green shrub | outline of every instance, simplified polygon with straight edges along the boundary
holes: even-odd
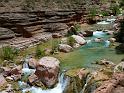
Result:
[[[74,38],[70,36],[71,37],[68,37],[67,41],[68,45],[72,46],[73,48],[75,41],[75,39]]]
[[[25,10],[34,10],[35,6],[35,0],[24,0],[24,2],[22,4],[22,9]]]
[[[52,43],[52,52],[51,53],[53,54],[58,52],[58,47],[60,43],[60,41],[58,40],[53,40]]]
[[[13,48],[9,46],[5,46],[7,47],[3,47],[1,51],[1,55],[0,56],[2,60],[13,60],[16,55],[18,54],[18,50]]]
[[[113,5],[109,8],[111,9],[113,14],[116,15],[120,14],[120,9],[118,5]]]
[[[80,24],[76,23],[74,26],[75,31],[77,32],[81,30],[81,28]]]
[[[120,23],[120,29],[118,33],[115,33],[115,36],[118,42],[124,43],[124,21],[123,19]]]
[[[40,45],[37,45],[36,48],[36,52],[35,56],[38,58],[45,56],[45,51],[40,48]]]
[[[109,16],[109,12],[107,11],[101,11],[101,15],[105,16]]]

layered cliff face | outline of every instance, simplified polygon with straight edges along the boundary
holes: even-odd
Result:
[[[74,22],[86,22],[88,18],[87,17],[90,12],[91,15],[89,16],[94,16],[102,12],[99,12],[99,10],[109,9],[107,8],[110,7],[110,3],[106,4],[103,0],[15,0],[0,0],[0,40],[10,40],[9,43],[9,44],[13,45],[18,42],[19,45],[22,45],[22,42],[25,42],[24,45],[26,44],[27,46],[26,42],[37,43],[40,41],[45,41],[51,38],[52,34],[54,33],[58,33],[62,36],[66,35],[68,30],[70,26],[74,24]],[[110,2],[109,0],[106,2]],[[98,8],[98,11],[95,11],[97,10]],[[111,13],[110,10],[109,13]],[[27,44],[30,45],[30,44],[31,43]],[[21,36],[21,40],[20,38]]]
[[[57,10],[51,11],[53,10],[45,11],[41,11],[21,12],[10,12],[12,13],[6,12],[1,12],[0,15],[0,30],[1,28],[0,35],[0,39],[2,40],[9,39],[9,40],[13,38],[16,39],[14,38],[18,39],[20,43],[21,42],[27,42],[27,39],[29,39],[29,42],[37,43],[43,41],[45,41],[50,38],[53,34],[54,33],[58,33],[62,36],[65,36],[67,34],[70,24],[71,26],[73,22],[78,21],[78,22],[82,19],[83,15],[86,15],[85,10],[86,9],[82,9],[80,10]],[[14,40],[12,40],[8,42],[12,45],[14,45],[15,44]],[[25,37],[22,39],[26,39],[23,41],[21,41],[17,38],[21,38],[19,37]],[[30,45],[30,44],[31,43],[27,44]],[[25,43],[24,44],[25,46]]]

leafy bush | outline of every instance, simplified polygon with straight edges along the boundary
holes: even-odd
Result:
[[[52,43],[52,52],[51,53],[53,54],[58,52],[58,47],[60,43],[59,40],[53,40]]]
[[[75,39],[74,38],[70,36],[71,37],[68,37],[67,41],[68,45],[72,46],[73,48],[75,41]]]
[[[113,5],[109,8],[111,9],[113,14],[116,15],[120,14],[120,9],[118,5]]]
[[[101,11],[101,15],[105,16],[109,16],[109,12],[107,11]]]
[[[16,55],[18,54],[18,50],[13,48],[9,46],[5,46],[7,47],[3,47],[1,51],[1,55],[0,56],[2,60],[13,60]]]
[[[118,42],[124,43],[124,21],[123,19],[120,23],[120,31],[119,32],[115,34],[115,36]]]
[[[76,23],[74,26],[75,31],[77,32],[81,30],[81,28],[80,24]]]
[[[36,52],[35,56],[38,58],[45,56],[45,51],[40,48],[40,45],[37,45],[36,48]]]

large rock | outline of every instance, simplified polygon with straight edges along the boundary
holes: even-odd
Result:
[[[62,53],[63,52],[67,53],[72,51],[74,49],[72,47],[66,44],[59,44],[59,49]]]
[[[38,63],[36,59],[32,58],[30,58],[28,64],[30,68],[36,68],[36,67]]]
[[[123,86],[124,80],[124,73],[115,73],[111,79],[107,81],[106,81],[103,83],[101,83],[103,84],[92,93],[113,93],[114,90],[115,91],[116,90],[117,91],[116,88],[117,87],[119,86],[117,85],[122,86]],[[120,91],[123,91],[121,90],[120,90],[119,92],[115,92],[114,93],[123,93],[121,92]]]
[[[0,87],[2,87],[7,84],[7,82],[3,76],[3,75],[0,74]]]
[[[124,61],[115,66],[114,71],[115,72],[122,72],[124,69]]]
[[[44,57],[40,59],[38,63],[40,64],[36,67],[36,70],[35,75],[39,78],[37,79],[41,80],[42,83],[47,87],[51,87],[55,85],[58,79],[59,69],[59,62],[60,64],[59,60],[53,57],[47,57],[49,56],[45,57]]]
[[[86,44],[86,41],[80,36],[76,35],[72,35],[72,36],[78,44],[82,45]]]

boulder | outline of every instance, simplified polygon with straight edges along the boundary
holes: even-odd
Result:
[[[119,92],[115,92],[114,91],[116,90],[117,91],[117,87],[119,86],[123,86],[124,80],[124,73],[122,72],[120,73],[114,73],[112,77],[112,78],[107,81],[103,82],[101,86],[94,91],[93,93],[123,93],[124,92],[120,92],[121,91],[123,91],[121,90]]]
[[[77,72],[78,77],[81,79],[85,78],[89,73],[89,71],[83,68],[81,69]]]
[[[108,40],[112,43],[113,43],[117,40],[115,38],[111,38]]]
[[[111,92],[114,93],[124,93],[124,87],[120,86],[118,86]]]
[[[112,91],[117,84],[118,82],[115,80],[111,80],[104,82],[100,87],[96,89],[93,93],[112,93]]]
[[[86,41],[80,36],[76,35],[72,35],[72,36],[77,43],[81,45],[87,44],[86,43]]]
[[[36,68],[36,67],[38,63],[36,59],[32,58],[31,57],[28,61],[29,68]]]
[[[38,63],[40,64],[36,67],[35,75],[39,78],[37,79],[41,80],[42,83],[47,87],[52,87],[57,83],[59,71],[59,67],[60,61],[57,59],[53,57],[49,57],[48,56],[41,58]]]
[[[124,69],[124,61],[115,66],[114,71],[115,72],[122,72]]]
[[[73,48],[79,48],[81,45],[77,43],[76,42],[73,46]]]
[[[34,82],[38,80],[38,77],[34,74],[33,74],[28,77],[28,81],[32,84]]]
[[[21,69],[22,71],[22,66],[20,65],[18,66],[17,66],[11,70],[10,69],[10,74],[13,75],[20,75],[22,73]]]
[[[112,67],[116,65],[113,63],[113,62],[106,59],[103,59],[98,62],[96,62],[96,64],[108,66],[112,66]]]
[[[63,52],[67,53],[72,51],[74,49],[72,47],[66,44],[59,44],[59,49],[62,53]]]
[[[0,87],[2,87],[7,84],[7,82],[2,74],[0,74]]]
[[[67,44],[67,42],[68,40],[66,39],[69,39],[65,37],[61,39],[61,44]]]

